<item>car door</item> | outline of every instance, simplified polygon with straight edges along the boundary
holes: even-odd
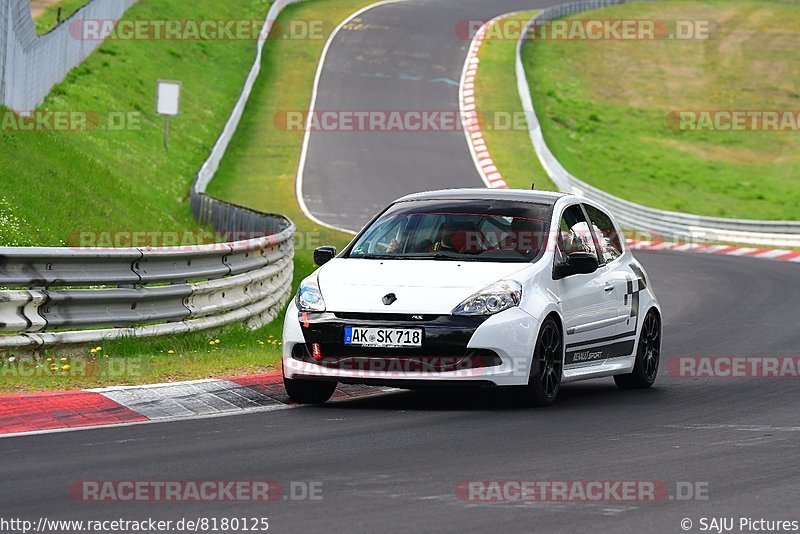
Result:
[[[588,274],[577,274],[555,281],[555,287],[560,298],[566,336],[565,365],[572,366],[602,363],[610,355],[604,348],[605,340],[617,336],[619,325],[619,307],[613,293],[617,290],[608,266],[604,265],[597,272]],[[584,210],[580,204],[573,204],[564,209],[560,218],[556,261],[563,261],[568,254],[575,252],[587,252],[598,256],[597,243]]]
[[[639,279],[628,266],[622,264],[620,259],[623,254],[622,243],[622,236],[616,228],[610,216],[601,209],[586,202],[584,208],[589,219],[596,239],[601,266],[597,274],[602,280],[605,288],[614,288],[606,292],[617,312],[618,320],[613,333],[615,339],[609,341],[612,349],[608,352],[621,356],[627,356],[633,352],[633,340],[636,334],[639,291],[640,287]]]

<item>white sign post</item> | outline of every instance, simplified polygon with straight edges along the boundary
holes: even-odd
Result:
[[[181,82],[163,80],[159,80],[157,86],[157,95],[156,108],[157,114],[161,115],[165,117],[164,141],[164,148],[168,151],[168,142],[169,120],[171,116],[178,116],[180,108],[180,102]]]

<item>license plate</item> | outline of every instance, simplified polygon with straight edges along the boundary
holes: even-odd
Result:
[[[421,329],[374,328],[354,327],[346,326],[344,330],[344,345],[356,345],[370,347],[422,347],[423,333]]]

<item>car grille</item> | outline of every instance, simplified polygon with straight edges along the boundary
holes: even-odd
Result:
[[[502,360],[495,352],[485,349],[469,349],[456,352],[451,350],[435,352],[421,349],[380,349],[361,347],[348,347],[332,344],[318,344],[316,358],[312,349],[308,344],[298,344],[293,348],[292,357],[296,360],[333,369],[378,372],[427,373],[459,371],[497,366],[502,365]]]

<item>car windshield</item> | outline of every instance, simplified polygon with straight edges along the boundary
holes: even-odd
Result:
[[[540,258],[545,248],[553,206],[549,204],[502,200],[429,200],[399,202],[389,208],[362,232],[347,252],[348,258],[387,259],[422,259],[497,262],[533,262]]]

